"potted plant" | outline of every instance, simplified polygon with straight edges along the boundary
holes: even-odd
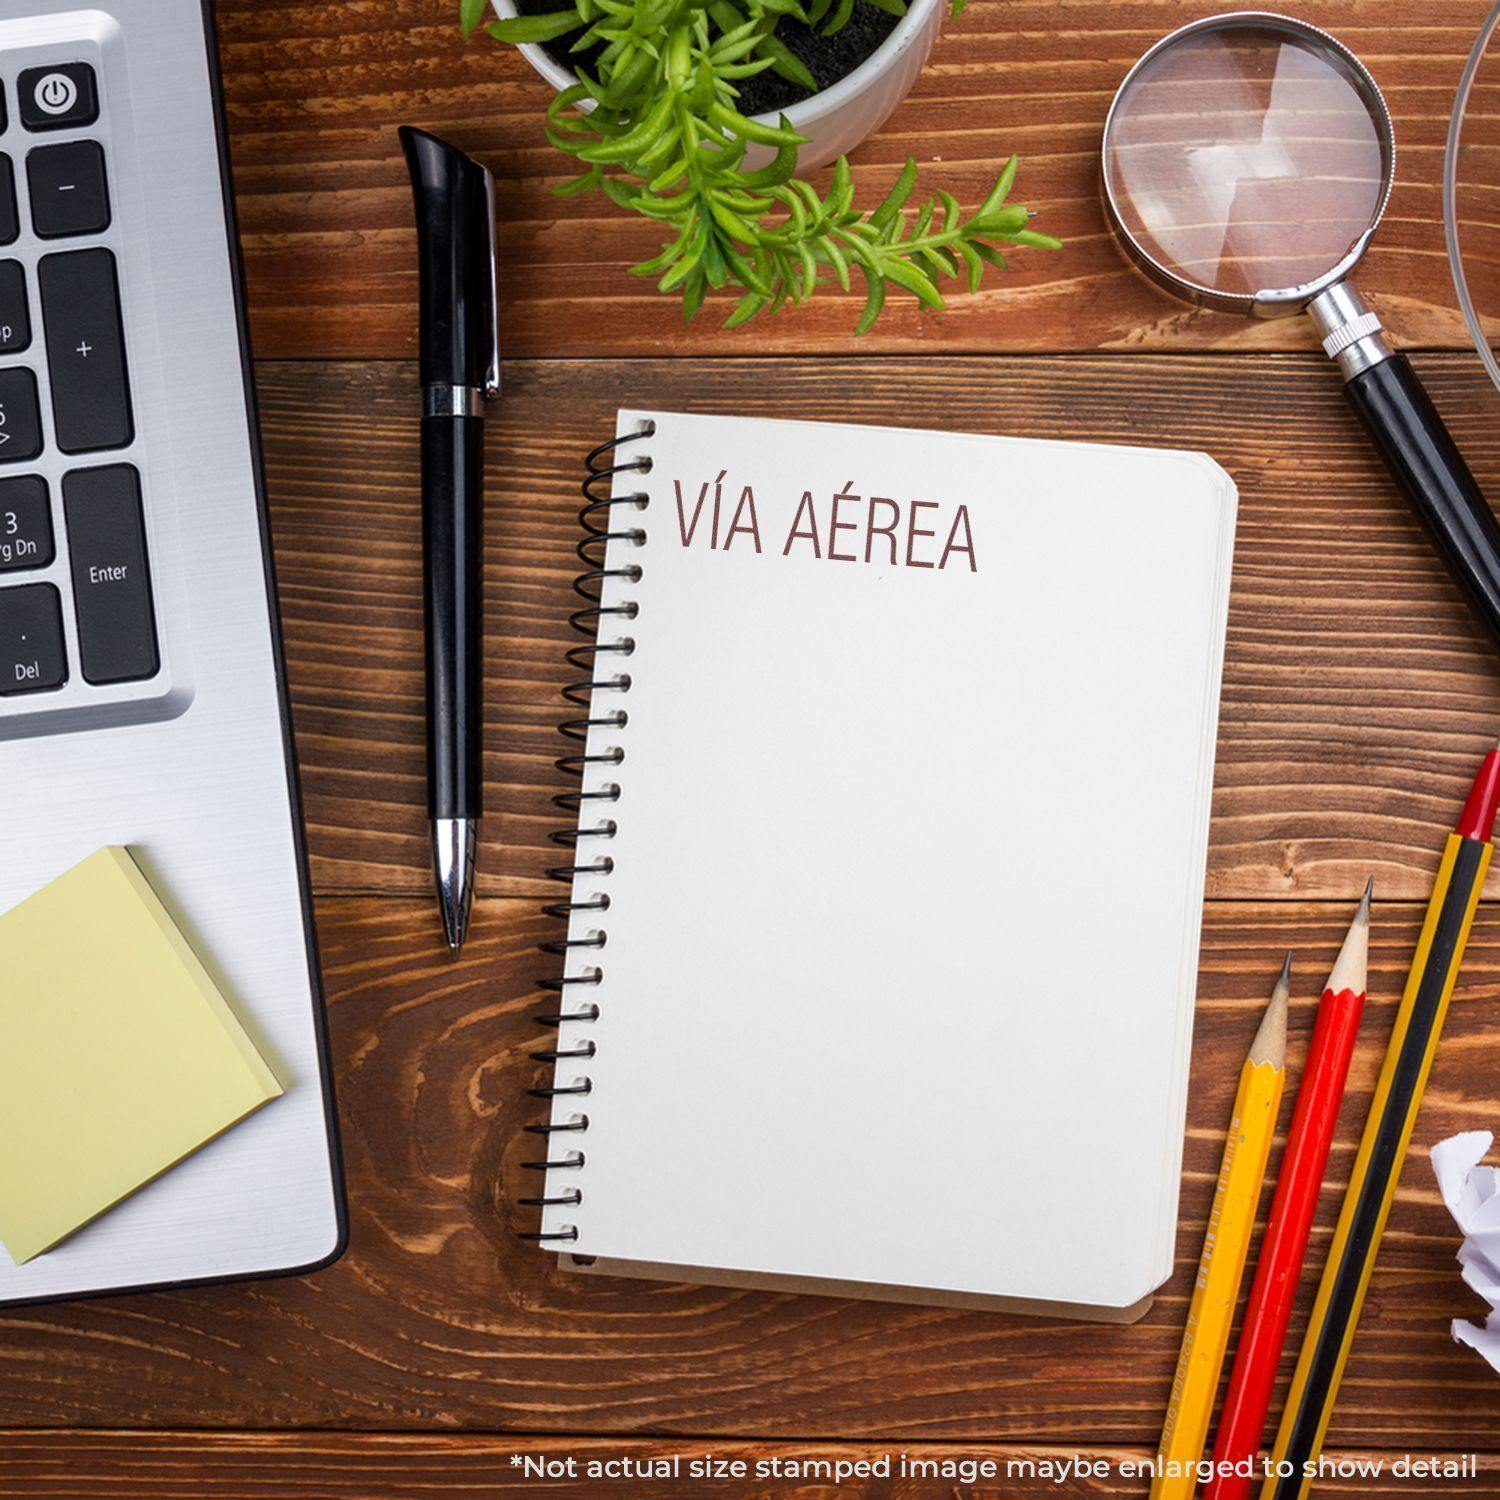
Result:
[[[694,316],[711,290],[732,289],[740,294],[724,326],[806,301],[827,278],[848,290],[853,272],[862,276],[867,296],[856,332],[872,327],[893,287],[941,309],[940,279],[962,276],[972,292],[989,266],[1005,267],[1001,244],[1057,248],[1059,241],[1030,229],[1027,208],[1007,202],[1017,169],[1012,157],[971,215],[945,190],[909,208],[918,173],[912,158],[876,209],[859,212],[845,152],[879,126],[911,86],[941,21],[940,0],[497,0],[500,19],[487,28],[494,38],[521,46],[534,66],[560,89],[548,110],[547,138],[583,169],[558,192],[602,191],[620,206],[659,221],[668,233],[661,254],[630,268],[682,298],[686,318]],[[797,172],[837,157],[831,181],[822,194]],[[462,25],[471,34],[482,23],[489,0],[460,0]],[[966,0],[951,0],[955,16]]]

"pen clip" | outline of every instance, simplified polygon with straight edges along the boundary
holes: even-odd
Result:
[[[484,394],[487,399],[493,399],[501,393],[501,349],[498,292],[498,266],[496,186],[493,172],[487,167],[483,167],[487,208],[486,219],[486,230],[490,301],[490,325],[488,330],[490,341],[489,359],[485,377]]]

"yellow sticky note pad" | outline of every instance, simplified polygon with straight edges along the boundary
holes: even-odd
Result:
[[[36,1257],[283,1091],[129,853],[106,847],[0,918],[0,1242],[18,1264]]]

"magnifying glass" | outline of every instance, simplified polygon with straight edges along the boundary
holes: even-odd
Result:
[[[1390,113],[1372,76],[1345,46],[1310,24],[1268,12],[1242,12],[1197,20],[1166,37],[1142,57],[1122,82],[1107,117],[1103,143],[1103,197],[1114,232],[1139,269],[1167,291],[1200,305],[1257,317],[1309,312],[1344,377],[1347,395],[1480,621],[1500,644],[1500,526],[1406,357],[1396,353],[1348,278],[1366,250],[1389,198],[1396,148]]]

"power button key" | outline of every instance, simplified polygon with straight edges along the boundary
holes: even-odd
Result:
[[[23,71],[18,80],[19,111],[24,127],[32,133],[91,125],[97,120],[99,112],[97,82],[93,68],[84,63],[68,63],[37,67]]]

